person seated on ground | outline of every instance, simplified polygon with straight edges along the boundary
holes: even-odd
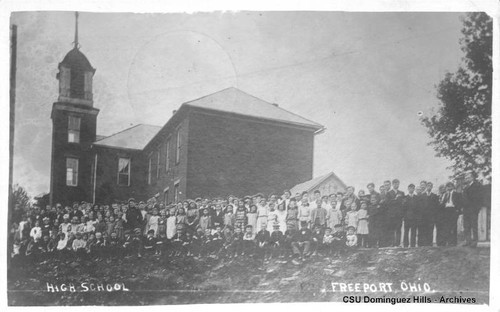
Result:
[[[215,227],[215,228],[211,238],[211,242],[208,244],[210,245],[209,250],[210,255],[215,256],[217,257],[222,247],[223,241],[222,228],[220,224],[216,226]]]
[[[63,261],[67,259],[67,255],[68,253],[66,248],[68,244],[68,235],[62,232],[59,232],[57,236],[57,240],[56,253],[58,258]]]
[[[321,247],[323,243],[323,238],[322,227],[320,226],[316,226],[314,229],[312,236],[312,251],[313,255],[316,255],[318,251]]]
[[[190,256],[189,249],[190,251],[190,246],[192,242],[192,238],[193,236],[191,232],[189,231],[185,231],[185,240],[182,245],[183,250],[183,254]]]
[[[332,234],[333,238],[332,247],[332,251],[336,254],[340,253],[341,252],[345,249],[346,245],[346,235],[341,224],[338,224],[334,226],[334,230]]]
[[[72,245],[72,249],[75,253],[75,255],[79,258],[81,258],[85,252],[86,243],[87,242],[82,239],[82,234],[78,232],[77,232],[73,241]]]
[[[96,239],[95,240],[94,247],[92,252],[97,259],[100,259],[106,256],[106,241],[105,241],[101,232],[96,232],[95,235]]]
[[[33,240],[33,244],[37,241],[39,241],[42,237],[42,233],[40,225],[40,223],[37,219],[37,221],[35,221],[35,225],[30,231],[30,236]]]
[[[231,245],[232,247],[231,248],[234,253],[234,257],[238,257],[238,256],[242,255],[243,251],[243,238],[244,234],[241,229],[240,227],[235,227],[234,231],[233,240]]]
[[[50,231],[49,236],[50,236],[48,246],[47,244],[47,249],[49,253],[53,254],[55,252],[57,245],[58,241],[57,237],[57,233],[53,231]]]
[[[89,237],[87,241],[86,247],[86,251],[89,256],[92,257],[94,254],[95,256],[95,246],[96,240],[95,235],[92,231],[90,234],[89,232]]]
[[[185,254],[185,249],[184,244],[186,241],[186,237],[184,231],[184,227],[182,226],[178,226],[176,230],[176,234],[172,237],[171,242],[171,251],[170,255],[173,256],[178,257]]]
[[[295,233],[292,243],[291,243],[293,251],[293,256],[294,260],[298,259],[303,260],[310,255],[310,251],[312,238],[312,233],[308,226],[308,221],[301,221],[301,229]]]
[[[270,234],[267,228],[267,224],[263,223],[261,225],[261,230],[257,233],[255,237],[257,250],[257,256],[262,259],[264,260],[268,260],[267,258],[270,256],[269,253]]]
[[[319,247],[318,250],[319,253],[326,256],[330,256],[332,253],[334,242],[334,237],[332,233],[332,229],[330,228],[326,228],[323,236],[322,243]]]
[[[284,239],[284,235],[280,230],[280,224],[278,223],[274,223],[273,226],[273,231],[271,234],[270,239],[271,257],[276,258],[283,258],[282,247]]]
[[[253,256],[255,252],[255,234],[254,234],[252,225],[247,225],[245,228],[245,232],[243,236],[242,247],[242,255],[248,255]]]
[[[121,242],[117,234],[117,232],[113,231],[111,234],[108,242],[109,244],[108,248],[110,256],[113,258],[118,258],[120,253]]]
[[[188,253],[194,256],[195,259],[197,259],[201,256],[203,243],[204,241],[204,233],[202,228],[198,227],[196,230],[195,234],[192,236],[191,243],[189,247]]]
[[[282,246],[282,252],[285,258],[289,258],[289,257],[293,256],[293,250],[292,243],[294,240],[295,234],[298,230],[293,226],[294,227],[290,228],[289,229],[287,225],[287,229],[284,234],[284,238]]]
[[[223,234],[223,238],[222,249],[224,257],[228,258],[232,258],[233,255],[234,257],[233,242],[233,235],[232,228],[230,225],[226,225],[224,229]]]
[[[123,246],[126,256],[127,257],[129,257],[134,254],[137,254],[137,257],[140,258],[142,257],[142,254],[141,254],[143,246],[142,247],[141,230],[140,228],[136,228],[133,230],[126,230],[125,236],[125,240]],[[96,236],[97,238],[97,233]]]
[[[42,234],[42,237],[46,235],[49,236],[49,233],[52,227],[51,221],[49,217],[44,217],[42,220],[41,230]]]
[[[155,255],[161,255],[167,245],[166,228],[166,226],[164,230],[163,225],[163,223],[162,218],[164,217],[161,217],[159,221],[159,225],[158,236],[156,243],[155,250]]]
[[[356,247],[358,242],[358,238],[356,232],[356,228],[353,226],[348,226],[347,230],[346,241],[346,246],[352,248]]]
[[[147,236],[144,239],[143,245],[144,247],[145,254],[150,255],[154,253],[155,251],[156,244],[156,240],[154,236],[154,229],[152,229],[147,232]]]
[[[69,218],[69,214],[64,214],[63,216],[63,220],[60,225],[59,228],[59,230],[65,234],[67,237],[68,232],[70,231],[71,223]]]
[[[210,251],[211,246],[210,244],[212,240],[211,230],[209,229],[205,229],[201,246],[201,256],[204,257],[209,256],[211,249]]]

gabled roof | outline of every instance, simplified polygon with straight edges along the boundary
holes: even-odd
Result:
[[[93,143],[94,145],[119,148],[141,150],[145,147],[156,134],[160,131],[161,127],[152,125],[139,124],[104,138]]]
[[[330,172],[330,173],[320,176],[299,184],[295,185],[290,191],[292,195],[298,192],[298,193],[305,192],[303,191],[309,192],[332,176],[338,180],[344,187],[346,187],[343,181],[338,178],[335,174],[334,172]]]
[[[184,103],[184,105],[217,111],[225,112],[265,119],[309,127],[318,130],[325,128],[317,123],[290,112],[282,108],[275,104],[270,103],[248,94],[234,87],[231,87],[212,94]]]

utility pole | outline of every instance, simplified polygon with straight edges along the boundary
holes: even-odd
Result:
[[[14,144],[15,110],[16,82],[17,53],[17,25],[13,24],[11,28],[10,67],[10,122],[9,137],[10,141],[9,148],[9,182],[8,205],[8,214],[7,223],[8,221],[7,229],[8,233],[7,237],[10,238],[11,223],[12,211],[14,206],[12,194],[13,172],[13,158]],[[8,239],[7,265],[10,267],[10,260],[11,256],[12,242]]]

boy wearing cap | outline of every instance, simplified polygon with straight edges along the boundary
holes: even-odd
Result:
[[[282,257],[282,246],[284,238],[284,234],[280,231],[280,224],[278,223],[274,223],[273,226],[273,232],[271,233],[270,240],[270,246],[272,250],[271,253],[272,253],[272,257]]]
[[[308,221],[301,221],[301,229],[295,233],[293,240],[291,244],[293,251],[293,256],[296,260],[298,258],[303,260],[309,256],[310,248],[311,248],[312,234],[311,230],[308,227]]]
[[[267,257],[269,252],[270,234],[268,230],[267,229],[267,224],[262,223],[261,226],[261,230],[257,233],[255,238],[256,242],[257,250],[257,256],[262,259],[267,260]]]

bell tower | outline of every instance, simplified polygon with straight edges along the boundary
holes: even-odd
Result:
[[[92,81],[95,71],[86,57],[80,50],[78,38],[78,12],[75,12],[75,32],[74,47],[66,55],[58,67],[59,71],[56,77],[59,82],[59,92],[57,101],[53,105],[51,116],[53,128],[52,135],[51,177],[50,188],[50,200],[52,205],[59,203],[70,206],[73,202],[91,201],[92,146],[96,139],[96,121],[99,110],[93,107]]]

